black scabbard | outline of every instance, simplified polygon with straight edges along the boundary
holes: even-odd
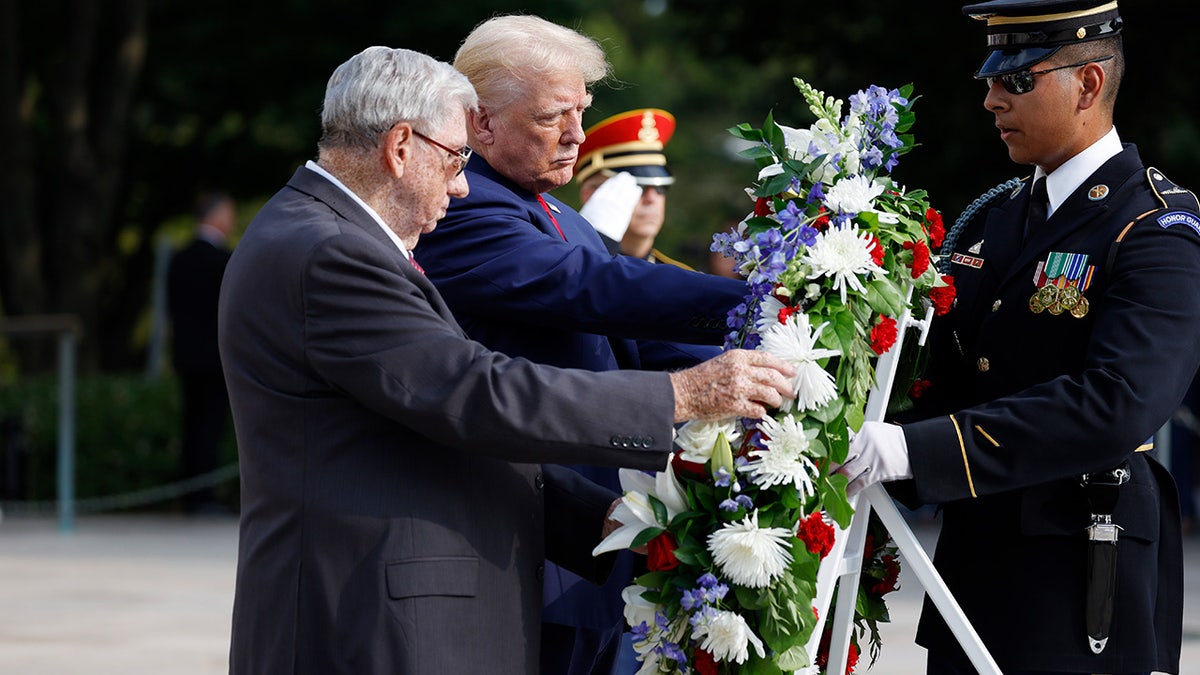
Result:
[[[1082,481],[1091,514],[1091,525],[1087,528],[1088,542],[1085,621],[1089,648],[1095,654],[1100,654],[1106,646],[1113,616],[1116,587],[1117,544],[1121,527],[1113,523],[1112,518],[1119,495],[1119,486],[1129,480],[1128,464],[1124,464],[1116,469],[1085,475]]]
[[[1102,652],[1107,643],[1113,612],[1116,578],[1118,526],[1111,524],[1095,524],[1089,528],[1087,583],[1085,620],[1089,646],[1093,653],[1098,654]]]

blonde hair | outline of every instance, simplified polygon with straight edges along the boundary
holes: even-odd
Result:
[[[453,66],[468,78],[477,91],[482,107],[503,108],[524,96],[530,85],[556,75],[579,75],[588,86],[608,77],[612,70],[602,46],[595,40],[578,32],[535,16],[523,15],[506,15],[492,18],[478,25],[467,37],[458,49]]]

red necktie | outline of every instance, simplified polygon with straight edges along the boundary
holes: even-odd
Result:
[[[541,194],[537,194],[537,199],[551,220],[561,237],[566,241],[566,237],[553,214],[549,205],[544,199]]]
[[[410,251],[408,258],[413,267],[419,272],[423,275],[425,275],[425,270],[416,262],[415,258]]]

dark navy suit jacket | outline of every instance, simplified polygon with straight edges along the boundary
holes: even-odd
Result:
[[[591,225],[573,209],[550,195],[544,195],[562,234],[535,195],[513,184],[476,155],[467,166],[470,195],[451,201],[447,214],[432,233],[423,235],[414,253],[467,333],[492,349],[541,363],[599,371],[619,369],[664,370],[682,368],[720,353],[728,313],[747,293],[743,282],[609,253]],[[607,588],[599,589],[560,569],[547,566],[545,621],[596,628],[610,628],[621,621],[620,589],[628,580],[615,571]],[[597,483],[619,490],[615,469],[576,467]],[[643,393],[629,391],[630,398]]]

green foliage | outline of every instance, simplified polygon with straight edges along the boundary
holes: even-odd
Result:
[[[75,481],[77,498],[108,496],[170,483],[179,479],[181,470],[179,433],[180,401],[177,381],[173,378],[148,379],[137,375],[82,376],[76,383],[75,399],[76,419]],[[25,447],[25,498],[32,501],[53,500],[56,494],[58,426],[58,383],[53,377],[25,379],[0,389],[0,418],[15,416],[20,419]],[[231,431],[222,449],[223,462],[236,461],[236,447]],[[235,499],[236,485],[223,485],[225,499]]]

